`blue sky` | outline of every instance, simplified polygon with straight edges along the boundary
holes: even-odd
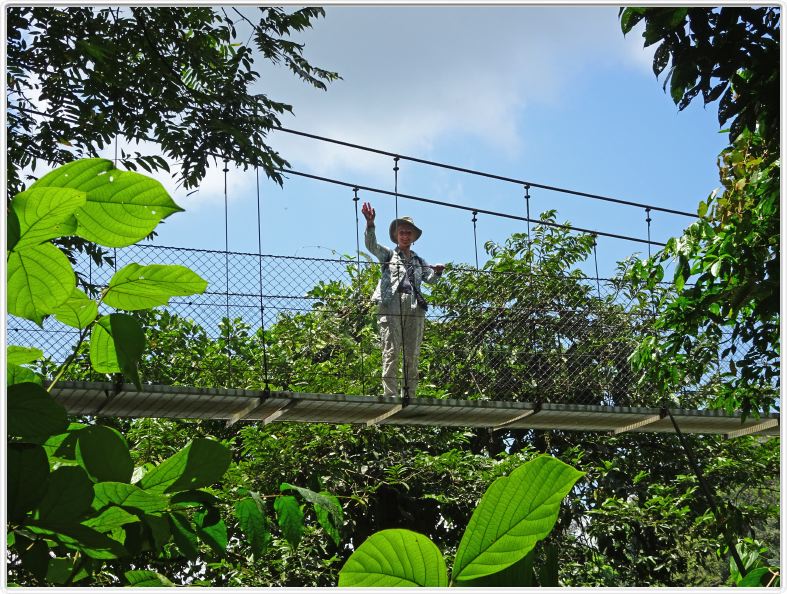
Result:
[[[295,114],[281,122],[286,127],[385,150],[545,184],[694,212],[698,203],[719,185],[716,157],[726,143],[716,118],[717,106],[693,105],[680,113],[651,72],[652,48],[642,49],[641,27],[623,38],[614,6],[401,6],[328,6],[325,17],[297,39],[306,45],[305,55],[313,64],[336,71],[343,77],[324,92],[307,87],[283,68],[261,63],[261,91],[293,105]],[[355,252],[355,219],[350,189],[292,177],[281,187],[262,179],[263,253],[321,257]],[[525,214],[522,187],[401,161],[399,185],[400,192],[519,215]],[[291,163],[291,169],[393,191],[392,159],[274,132],[269,141]],[[224,179],[217,166],[192,197],[163,179],[186,212],[172,216],[159,228],[157,244],[222,250],[224,243]],[[473,262],[473,239],[470,213],[400,200],[399,213],[411,215],[425,231],[415,249],[432,262]],[[556,207],[559,221],[609,232],[646,237],[644,211],[532,188],[531,215]],[[257,252],[255,172],[231,169],[228,180],[230,250]],[[611,274],[615,261],[635,252],[647,252],[645,245],[601,238],[599,242],[600,273]],[[479,245],[524,230],[524,223],[480,216],[478,223]],[[679,232],[691,219],[653,212],[652,238],[663,241]],[[380,229],[385,229],[395,213],[392,197],[360,193],[377,208]]]

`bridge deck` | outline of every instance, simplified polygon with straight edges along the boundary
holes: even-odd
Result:
[[[400,398],[285,392],[272,392],[266,399],[261,391],[231,389],[146,385],[138,392],[133,385],[125,384],[117,391],[112,383],[87,382],[61,382],[52,389],[52,394],[71,414],[145,418],[149,417],[268,422],[278,421],[441,426],[596,431],[620,433],[624,431],[674,433],[672,422],[656,408],[558,404],[537,404],[524,402],[415,398],[404,408]],[[758,419],[748,418],[742,424],[739,416],[729,416],[720,411],[671,409],[682,433],[724,434],[729,437],[757,433],[768,435],[779,435],[779,414],[773,414]]]

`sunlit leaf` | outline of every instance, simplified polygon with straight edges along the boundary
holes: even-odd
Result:
[[[442,554],[434,543],[425,536],[412,531],[400,529],[389,529],[375,533],[364,541],[352,554],[339,573],[339,587],[363,587],[374,588],[397,587],[446,587],[448,583],[447,570]]]
[[[151,513],[165,510],[169,503],[168,497],[162,495],[145,491],[137,486],[118,482],[100,482],[94,486],[94,499],[92,504],[95,509],[100,509],[109,505],[115,505],[138,510],[147,513]]]
[[[125,576],[128,582],[129,586],[136,587],[170,587],[175,586],[168,578],[157,572],[146,570],[133,570],[125,572]]]
[[[59,322],[80,329],[86,328],[90,323],[94,321],[98,314],[98,307],[97,303],[88,297],[83,291],[76,287],[74,287],[70,296],[63,304],[52,310],[52,313]]]
[[[8,259],[7,282],[8,312],[13,315],[34,321],[40,325],[44,317],[49,314],[68,299],[76,282],[75,274],[66,256],[51,243],[30,247],[20,252],[10,252]]]
[[[112,307],[128,310],[147,309],[161,305],[166,305],[172,296],[186,296],[204,292],[208,282],[186,267],[177,265],[154,265],[142,266],[133,262],[120,270],[111,279],[104,297],[104,302]]]
[[[530,551],[537,542],[548,535],[557,519],[560,503],[583,473],[551,456],[539,456],[516,469],[507,477],[497,478],[485,493],[473,514],[457,551],[453,573],[453,579],[461,581],[474,579],[498,572],[518,561]]]
[[[70,188],[34,187],[14,196],[11,206],[17,216],[19,223],[19,239],[14,248],[16,252],[31,246],[37,245],[54,238],[72,235],[76,232],[76,220],[74,216],[75,211],[84,205],[86,201],[86,196],[84,192]]]
[[[13,364],[7,364],[7,386],[11,386],[17,384],[29,382],[30,383],[42,384],[42,378],[29,368]]]
[[[6,360],[8,364],[22,365],[33,362],[43,357],[43,351],[37,348],[16,346],[11,345],[6,348],[7,356]]]
[[[120,507],[114,506],[106,509],[97,516],[82,522],[83,525],[93,528],[101,532],[107,532],[127,524],[138,522],[139,518]]]

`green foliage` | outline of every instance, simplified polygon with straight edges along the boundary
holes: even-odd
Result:
[[[698,220],[654,257],[632,268],[633,279],[653,288],[654,280],[663,274],[665,263],[675,261],[674,290],[651,299],[659,314],[655,327],[657,334],[641,345],[633,359],[660,392],[675,391],[685,377],[695,377],[717,353],[739,353],[709,404],[730,410],[741,409],[745,415],[772,409],[778,396],[779,326],[780,149],[779,120],[779,41],[780,7],[702,8],[627,8],[621,10],[621,25],[625,33],[643,19],[645,44],[660,43],[653,60],[657,77],[672,60],[665,85],[670,81],[672,97],[682,110],[701,92],[707,105],[720,97],[719,124],[730,121],[730,145],[718,157],[723,194],[716,190],[698,207]]]
[[[211,155],[218,154],[233,162],[262,167],[270,177],[281,183],[279,168],[288,163],[264,142],[268,131],[279,123],[278,116],[293,111],[290,105],[271,99],[258,88],[260,66],[254,62],[253,47],[267,61],[283,64],[306,83],[322,90],[339,75],[313,66],[303,57],[304,47],[288,38],[308,28],[325,12],[320,8],[287,9],[261,6],[257,17],[234,10],[215,10],[209,7],[69,7],[62,9],[41,6],[13,8],[7,14],[9,133],[9,179],[12,193],[21,190],[20,171],[27,166],[34,170],[39,162],[61,164],[76,157],[93,156],[120,135],[131,141],[154,141],[159,147],[154,154],[120,152],[120,163],[129,170],[169,171],[167,161],[180,163],[180,181],[188,188],[195,188],[204,177]],[[142,207],[115,208],[115,215],[134,212],[149,216],[151,203],[145,198]],[[79,222],[106,241],[97,220]],[[34,110],[44,109],[46,118],[42,122]],[[35,94],[45,108],[28,100]],[[116,182],[133,177],[125,172]],[[73,41],[73,31],[79,31],[79,40]]]
[[[550,456],[540,456],[517,468],[509,477],[497,479],[487,490],[475,510],[457,551],[452,572],[452,582],[468,582],[497,574],[520,562],[526,563],[516,569],[532,569],[532,561],[523,562],[537,542],[548,535],[555,523],[560,503],[583,473]],[[447,584],[445,563],[439,550],[427,537],[410,531],[388,530],[373,535],[352,554],[340,573],[339,586],[369,586],[380,587],[410,585],[438,587]],[[533,575],[508,574],[512,578],[520,577],[529,584]],[[507,583],[502,585],[514,586],[522,583]]]
[[[657,77],[667,70],[664,82],[665,91],[669,83],[671,97],[682,111],[701,93],[706,105],[720,99],[719,122],[721,126],[731,119],[730,136],[731,143],[746,129],[753,131],[758,128],[778,146],[779,126],[779,41],[780,7],[726,7],[658,8],[631,7],[620,10],[621,27],[625,35],[644,19],[645,26],[642,35],[645,47],[658,43],[653,60],[653,71]]]
[[[420,534],[409,530],[393,529],[376,533],[363,542],[349,559],[340,573],[338,587],[446,587],[448,583],[447,569],[441,552],[431,540]]]

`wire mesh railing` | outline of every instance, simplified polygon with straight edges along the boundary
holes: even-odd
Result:
[[[173,299],[167,307],[139,314],[147,324],[147,354],[141,366],[143,381],[157,384],[285,390],[339,394],[382,395],[382,361],[378,309],[370,298],[380,274],[380,264],[366,260],[306,258],[138,245],[116,251],[117,269],[131,262],[179,264],[195,269],[209,284],[205,294]],[[657,391],[635,372],[629,360],[640,341],[652,331],[652,310],[637,306],[621,287],[620,280],[589,278],[579,272],[559,275],[539,274],[528,269],[501,271],[449,265],[440,281],[425,290],[429,303],[418,364],[418,389],[409,396],[631,406],[659,406]],[[8,317],[9,343],[41,348],[50,359],[45,371],[63,362],[74,349],[79,332],[47,318],[42,327],[14,317]],[[684,386],[683,398],[691,398],[694,406],[712,387],[729,363],[719,357],[699,382]],[[78,253],[75,268],[94,285],[106,285],[114,272],[113,267],[92,265]],[[67,378],[103,380],[106,376],[90,371],[87,361],[88,345],[83,345]],[[401,366],[397,372],[400,387],[406,385]],[[741,347],[735,358],[746,355]]]

